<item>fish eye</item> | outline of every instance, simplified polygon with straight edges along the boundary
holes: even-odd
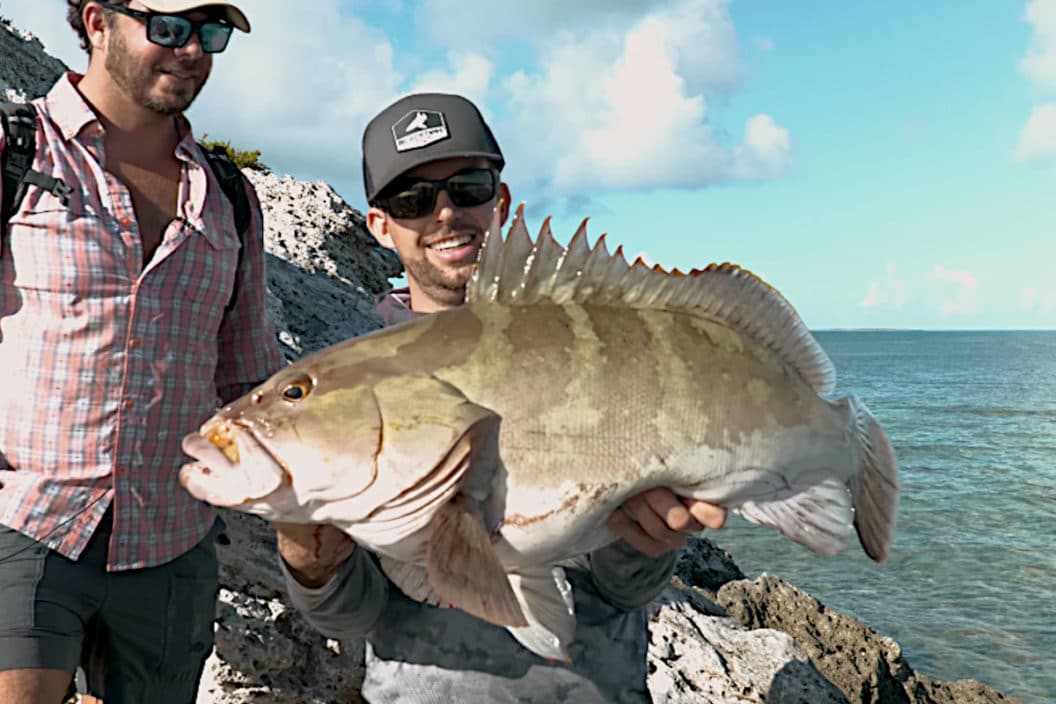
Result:
[[[313,387],[313,380],[309,377],[305,376],[296,379],[288,383],[282,388],[281,395],[286,401],[298,402],[303,400],[308,397]]]

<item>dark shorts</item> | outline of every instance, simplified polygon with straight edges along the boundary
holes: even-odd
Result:
[[[108,704],[154,703],[193,704],[204,663],[213,646],[218,577],[215,541],[224,524],[219,520],[201,544],[174,560],[158,567],[106,573],[105,566],[110,529],[109,514],[77,561],[71,561],[18,532],[0,524],[0,670],[46,668],[72,672],[83,664],[92,694],[105,695]]]

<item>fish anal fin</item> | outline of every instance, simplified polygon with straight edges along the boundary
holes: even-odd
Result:
[[[477,502],[462,495],[458,495],[438,510],[431,523],[431,534],[426,551],[429,584],[442,599],[475,616],[496,625],[521,627],[529,625],[508,577],[495,552],[491,535],[485,525],[481,510]]]
[[[854,515],[851,493],[846,485],[835,479],[826,479],[821,483],[781,500],[771,501],[746,501],[735,510],[750,522],[774,528],[786,537],[818,554],[829,556],[837,554],[845,548],[849,537],[853,530]]]
[[[561,567],[541,567],[510,574],[510,581],[529,624],[523,627],[507,627],[516,640],[533,652],[546,659],[567,662],[572,661],[568,648],[575,637],[576,621],[571,587]]]

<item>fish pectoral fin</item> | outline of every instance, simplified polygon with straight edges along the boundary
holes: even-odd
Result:
[[[818,554],[832,556],[843,550],[853,529],[854,516],[851,493],[846,485],[834,479],[828,479],[810,488],[780,501],[749,501],[734,510],[750,522],[775,528],[783,535]]]
[[[459,494],[439,509],[431,522],[432,532],[427,547],[427,567],[429,583],[442,600],[488,622],[502,626],[524,626],[528,624],[508,577],[496,554],[491,535],[485,526],[478,502]]]
[[[571,587],[561,567],[542,567],[534,570],[524,570],[510,575],[510,581],[529,623],[524,627],[507,627],[516,640],[533,652],[549,660],[572,661],[567,648],[575,638],[576,620]]]

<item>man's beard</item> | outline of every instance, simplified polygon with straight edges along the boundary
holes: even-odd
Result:
[[[473,268],[471,263],[466,264],[453,273],[439,269],[424,257],[419,260],[405,262],[405,266],[408,276],[412,278],[427,296],[435,302],[447,306],[457,306],[464,302],[466,286],[472,274]]]
[[[137,103],[148,110],[164,115],[174,115],[182,112],[190,106],[204,86],[207,76],[188,94],[169,93],[158,96],[152,94],[151,90],[158,75],[153,66],[147,66],[130,55],[122,36],[116,31],[111,33],[105,64],[106,69],[116,84]]]

